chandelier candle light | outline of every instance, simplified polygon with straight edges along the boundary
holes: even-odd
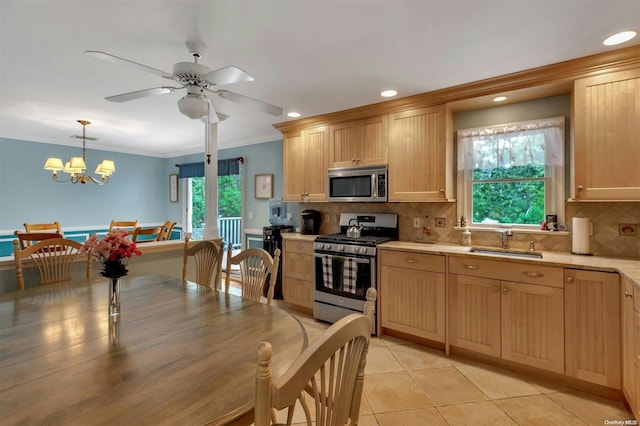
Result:
[[[140,257],[141,253],[137,248],[136,244],[131,241],[128,236],[128,232],[121,230],[116,230],[106,234],[103,238],[99,240],[97,234],[91,235],[83,245],[82,252],[92,250],[93,256],[104,267],[100,275],[110,279],[109,296],[109,316],[113,317],[120,314],[120,278],[127,275],[128,271],[126,265],[131,257],[135,255]]]
[[[48,158],[44,166],[44,170],[51,170],[53,174],[53,179],[57,182],[70,182],[74,184],[79,182],[85,184],[90,181],[101,186],[109,182],[110,177],[115,171],[115,163],[111,160],[103,160],[97,167],[94,173],[100,175],[100,180],[85,174],[86,166],[85,160],[86,158],[86,126],[91,123],[86,120],[77,120],[83,127],[83,132],[82,136],[83,144],[82,157],[73,157],[63,166],[61,158]],[[69,179],[59,180],[57,172],[60,170],[70,174]],[[95,138],[89,138],[95,140]]]

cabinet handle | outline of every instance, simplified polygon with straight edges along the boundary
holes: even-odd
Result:
[[[354,158],[352,158],[351,162],[352,160],[352,164],[353,162],[357,162],[357,160],[354,156]]]
[[[473,265],[464,264],[463,266],[467,269],[472,270],[476,270],[480,268],[479,266]]]
[[[440,193],[444,193],[445,192],[444,188],[440,188],[439,191]]]
[[[626,297],[633,297],[633,293],[625,290],[624,295]]]
[[[361,160],[359,157],[356,157],[356,163],[359,163]]]
[[[567,277],[566,282],[569,283],[573,283],[574,279],[573,277]]]
[[[504,294],[508,294],[509,290],[507,287],[503,287],[502,292]]]
[[[535,272],[521,272],[528,277],[532,278],[536,278],[543,277],[544,275],[543,273]]]
[[[580,192],[584,190],[584,186],[582,185],[578,185],[577,190],[578,188],[579,193]]]
[[[408,263],[412,263],[411,264],[418,262],[414,259],[408,258],[404,260]]]
[[[492,292],[494,293],[497,293],[499,290],[499,286],[495,285],[497,286],[493,286],[492,288]]]

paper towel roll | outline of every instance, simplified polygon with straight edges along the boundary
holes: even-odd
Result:
[[[580,218],[574,217],[572,223],[573,227],[572,234],[572,253],[581,254],[591,254],[590,249],[590,242],[591,224],[590,219],[586,218]]]

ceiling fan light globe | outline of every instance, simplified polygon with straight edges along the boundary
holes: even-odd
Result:
[[[193,94],[188,94],[181,98],[178,102],[178,107],[181,113],[192,119],[199,119],[206,116],[208,111],[208,107],[207,103],[201,96]]]

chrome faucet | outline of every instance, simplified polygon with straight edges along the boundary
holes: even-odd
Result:
[[[510,239],[513,235],[513,231],[511,229],[507,229],[507,230],[502,231],[502,248],[505,249],[509,249],[510,245]]]

